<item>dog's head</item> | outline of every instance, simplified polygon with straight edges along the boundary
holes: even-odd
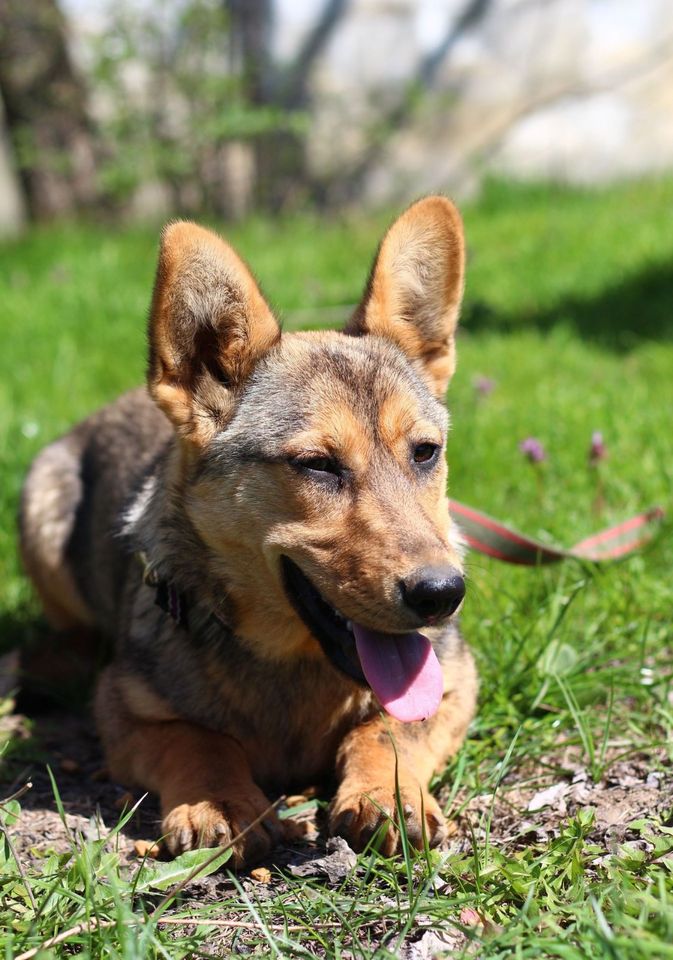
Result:
[[[441,672],[428,641],[417,630],[442,624],[454,613],[464,595],[459,551],[447,509],[445,446],[448,418],[442,401],[455,364],[454,338],[463,288],[464,248],[460,215],[446,198],[432,196],[413,205],[396,221],[383,239],[362,301],[343,332],[283,334],[245,264],[219,236],[190,223],[174,223],[164,230],[150,320],[149,392],[174,425],[180,440],[183,467],[181,495],[189,518],[208,551],[210,570],[222,583],[232,604],[237,633],[263,657],[325,653],[344,673],[369,682],[383,704],[400,719],[413,719],[434,712],[441,696]]]

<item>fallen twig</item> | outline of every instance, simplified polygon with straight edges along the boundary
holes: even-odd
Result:
[[[80,923],[48,939],[38,946],[23,953],[14,958],[14,960],[30,960],[42,951],[63,942],[71,937],[85,932],[89,933],[99,928],[114,926],[117,921],[107,920],[99,920],[94,918],[88,921]]]
[[[159,924],[174,925],[210,925],[222,928],[245,929],[257,929],[257,922],[238,920],[211,918],[210,919],[195,917],[178,918],[174,917],[164,917],[155,922]],[[301,932],[307,929],[308,924],[293,924],[271,923],[267,925],[268,929],[279,932]],[[342,923],[326,921],[310,924],[310,929],[333,929],[342,927]]]
[[[3,807],[10,802],[17,800],[24,796],[33,786],[32,781],[27,781],[23,786],[1,801],[0,802],[0,807]]]
[[[91,933],[100,928],[108,928],[116,925],[118,921],[92,918],[91,920],[77,924],[46,940],[38,946],[31,949],[15,957],[15,960],[30,960],[41,952],[80,934]],[[249,921],[213,918],[187,917],[162,917],[155,920],[158,925],[173,925],[177,926],[200,925],[236,929],[257,929],[257,924]],[[305,931],[308,926],[299,924],[288,925],[279,923],[268,924],[269,929],[279,932],[295,933]],[[311,929],[322,930],[340,928],[341,924],[337,922],[324,922],[311,924]],[[137,917],[130,922],[140,925],[152,920],[151,916],[147,918]]]

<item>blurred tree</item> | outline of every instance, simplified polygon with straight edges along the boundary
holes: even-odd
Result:
[[[440,71],[446,64],[457,43],[468,33],[479,27],[487,17],[494,4],[494,0],[465,0],[461,8],[450,8],[445,32],[439,37],[437,42],[419,61],[413,74],[402,89],[400,98],[377,116],[375,125],[370,129],[367,146],[351,166],[344,169],[325,183],[325,199],[333,205],[351,201],[362,194],[367,176],[389,146],[391,137],[413,123]],[[533,0],[539,3],[545,0]]]
[[[100,39],[95,53],[94,82],[106,109],[100,123],[109,149],[101,174],[105,185],[119,200],[131,200],[150,183],[168,193],[165,204],[172,214],[189,215],[205,211],[232,218],[244,212],[257,192],[257,146],[282,131],[291,136],[302,126],[299,112],[282,108],[268,92],[269,38],[264,35],[270,16],[265,0],[246,0],[256,17],[239,17],[236,24],[246,30],[244,37],[232,29],[232,14],[221,0],[165,0],[160,4],[132,4],[121,0],[112,11],[109,26]]]
[[[0,94],[4,103],[7,126],[28,209],[34,219],[46,219],[90,207],[98,198],[96,182],[96,149],[94,131],[87,111],[85,86],[73,67],[67,46],[64,19],[53,0],[0,0]]]
[[[256,199],[265,208],[276,211],[302,197],[321,205],[333,205],[353,201],[362,193],[367,177],[388,146],[393,135],[412,123],[441,70],[445,65],[458,41],[468,32],[478,27],[488,15],[494,0],[463,0],[462,4],[448,4],[446,30],[437,39],[436,43],[418,62],[415,70],[391,103],[377,104],[374,122],[369,130],[366,145],[354,161],[326,174],[311,170],[308,162],[306,129],[280,128],[264,133],[255,139]],[[308,118],[311,105],[311,82],[313,69],[343,17],[349,12],[352,0],[325,0],[315,21],[293,59],[288,63],[278,63],[272,51],[274,0],[222,0],[230,18],[231,43],[236,65],[243,78],[243,90],[249,104],[272,106],[280,111],[301,111]]]
[[[326,0],[318,18],[290,64],[280,64],[274,59],[272,51],[273,0],[222,0],[230,18],[233,54],[243,78],[243,91],[250,105],[271,107],[288,114],[307,111],[310,105],[309,84],[313,67],[350,4],[350,0]],[[256,200],[259,205],[273,211],[292,204],[305,195],[315,201],[322,190],[310,174],[307,161],[305,131],[296,125],[268,131],[255,140],[256,182]]]

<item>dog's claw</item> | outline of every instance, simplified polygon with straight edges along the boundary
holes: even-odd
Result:
[[[399,849],[399,826],[396,820],[395,787],[394,782],[387,788],[353,784],[347,779],[342,784],[330,807],[329,824],[330,833],[343,836],[355,850],[362,850],[380,830],[379,850],[387,857]],[[423,844],[423,810],[425,814],[425,833],[431,846],[437,846],[445,839],[447,832],[441,811],[435,799],[416,783],[410,781],[399,785],[403,801],[402,810],[406,835],[413,846],[420,848]]]
[[[179,832],[178,841],[180,849],[184,851],[192,850],[192,829],[185,827]]]
[[[232,846],[233,861],[236,866],[250,863],[263,857],[283,838],[283,825],[273,816],[268,816],[260,823],[250,828],[254,820],[269,807],[269,801],[254,785],[247,792],[227,797],[221,801],[205,800],[194,803],[184,803],[173,807],[164,817],[163,826],[168,849],[174,854],[201,847]],[[245,836],[238,837],[246,830]]]

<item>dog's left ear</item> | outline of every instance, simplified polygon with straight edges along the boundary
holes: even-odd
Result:
[[[352,335],[371,334],[393,340],[419,368],[435,396],[442,399],[455,368],[455,334],[463,292],[465,255],[462,222],[457,210],[446,197],[432,196],[416,202],[389,229],[380,246],[363,299],[346,327],[346,332]]]

